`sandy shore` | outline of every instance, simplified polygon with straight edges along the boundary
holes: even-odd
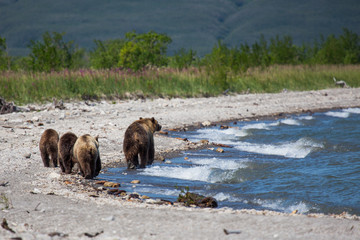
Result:
[[[10,239],[16,237],[26,239],[208,239],[360,239],[360,224],[358,217],[345,214],[338,216],[288,214],[266,211],[219,209],[199,209],[122,200],[96,188],[90,189],[94,181],[84,180],[79,175],[62,175],[59,168],[44,168],[39,154],[38,145],[41,134],[46,128],[53,128],[62,134],[70,130],[79,136],[86,133],[99,137],[101,159],[104,165],[120,163],[124,161],[122,146],[124,132],[129,124],[140,117],[155,117],[163,127],[164,131],[174,128],[182,128],[190,126],[199,126],[205,121],[214,122],[281,115],[289,113],[324,110],[334,108],[360,107],[360,89],[349,88],[306,92],[291,92],[276,94],[258,94],[223,96],[215,98],[134,100],[111,102],[87,102],[65,103],[66,110],[55,109],[52,104],[24,106],[38,111],[22,112],[0,115],[0,221],[6,220],[9,230],[3,223],[0,229],[0,239]],[[172,139],[157,133],[155,140],[157,155],[166,156],[169,152],[199,146],[176,139]]]

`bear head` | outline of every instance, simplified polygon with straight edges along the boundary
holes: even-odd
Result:
[[[162,126],[158,123],[158,122],[154,117],[150,118],[144,118],[140,117],[138,121],[138,122],[143,124],[147,126],[151,132],[160,131]]]

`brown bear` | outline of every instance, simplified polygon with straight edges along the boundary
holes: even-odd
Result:
[[[39,146],[40,151],[42,160],[45,167],[50,167],[51,164],[53,167],[57,167],[58,163],[58,146],[59,136],[57,132],[53,129],[48,129],[43,132],[43,133],[40,139]],[[50,160],[49,155],[51,158],[51,163]]]
[[[125,133],[123,145],[123,149],[127,163],[128,169],[134,169],[139,167],[144,169],[148,165],[153,164],[155,152],[154,147],[154,140],[153,135],[155,131],[160,131],[162,127],[158,123],[154,118],[140,118],[140,119],[132,123],[127,129]],[[138,154],[141,160],[139,165],[139,161]]]
[[[73,150],[73,159],[74,163],[78,163],[81,174],[85,179],[90,179],[96,177],[99,173],[101,169],[101,163],[99,149],[98,137],[94,138],[88,134],[85,134],[77,139],[74,145]]]
[[[77,137],[74,133],[70,132],[66,132],[68,133],[63,134],[60,139],[58,145],[58,153],[59,163],[61,170],[67,174],[70,174],[72,170],[74,164],[73,157],[73,148],[75,143],[77,139]]]

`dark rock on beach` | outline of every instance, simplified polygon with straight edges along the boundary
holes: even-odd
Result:
[[[181,202],[188,206],[194,205],[203,208],[216,208],[218,205],[216,199],[215,199],[211,197],[206,197],[199,194],[193,193],[187,191],[185,194],[179,194],[179,196],[177,200],[179,202]]]

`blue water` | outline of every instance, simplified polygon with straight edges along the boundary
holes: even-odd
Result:
[[[185,137],[194,142],[204,139],[217,143],[228,144],[231,148],[224,148],[224,153],[215,152],[216,148],[182,152],[182,156],[172,159],[167,163],[157,163],[145,169],[133,171],[129,171],[124,168],[113,168],[98,177],[117,182],[123,184],[120,188],[130,192],[135,192],[155,198],[159,198],[175,201],[180,192],[181,188],[189,187],[190,191],[216,198],[220,207],[230,207],[236,209],[265,209],[286,212],[297,210],[301,213],[323,213],[327,214],[347,212],[351,214],[360,215],[360,108],[355,108],[315,113],[311,115],[290,115],[283,119],[277,120],[245,121],[235,122],[227,124],[230,128],[221,130],[219,126],[206,128],[185,132],[170,132],[170,137]],[[135,187],[129,182],[134,179],[138,179],[142,182]]]

